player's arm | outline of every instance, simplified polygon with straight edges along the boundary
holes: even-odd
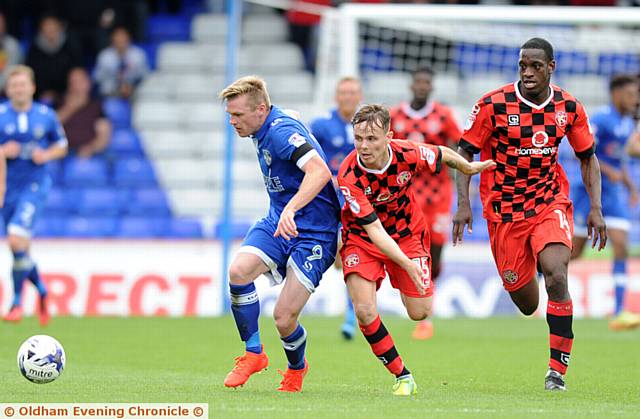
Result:
[[[466,224],[468,232],[471,235],[473,220],[470,203],[469,190],[471,176],[461,172],[456,174],[456,179],[457,199],[458,207],[453,219],[453,231],[452,229],[453,247],[459,242],[462,242],[463,238],[463,231]],[[468,162],[472,161],[474,155],[462,147],[459,147],[457,153],[461,158]]]
[[[582,157],[579,155],[581,167],[581,173],[582,179],[589,196],[590,202],[590,211],[587,220],[588,239],[592,239],[592,249],[600,239],[598,250],[602,250],[606,246],[607,238],[606,227],[602,213],[601,194],[601,177],[599,161],[594,153],[587,157]]]
[[[375,246],[385,255],[403,269],[408,272],[418,291],[421,295],[425,294],[426,290],[422,279],[423,273],[421,268],[409,258],[403,252],[398,245],[389,235],[384,228],[377,216],[373,222],[363,225],[364,230]]]
[[[626,147],[626,151],[630,156],[635,157],[640,157],[640,125],[637,130],[632,134],[627,143]]]
[[[639,197],[638,192],[634,183],[629,173],[628,169],[625,164],[621,170],[622,174],[622,181],[625,186],[629,192],[629,202],[631,206],[635,206],[639,201]]]
[[[37,164],[41,165],[51,161],[60,159],[66,156],[68,151],[68,141],[64,130],[56,115],[53,110],[49,110],[52,112],[51,127],[48,133],[47,138],[49,144],[48,147],[43,149],[38,147],[33,150],[32,155],[32,161]]]
[[[604,162],[599,161],[600,169],[601,174],[605,176],[612,182],[619,182],[624,181],[624,171],[616,168]]]
[[[317,152],[309,145],[310,149],[307,153],[311,155],[301,157],[298,161],[298,165],[305,174],[298,191],[290,200],[283,210],[274,237],[281,236],[288,240],[298,235],[297,228],[294,218],[297,211],[303,208],[316,197],[331,179],[331,173],[328,167]],[[301,164],[301,160],[306,158],[309,159]]]
[[[442,161],[451,168],[457,170],[463,174],[468,176],[476,174],[490,168],[495,167],[495,163],[493,160],[479,161],[477,162],[468,160],[449,148],[440,146],[440,150],[442,154]]]

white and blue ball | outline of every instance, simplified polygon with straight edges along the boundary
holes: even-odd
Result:
[[[39,384],[49,383],[55,380],[62,374],[65,364],[65,353],[61,344],[55,338],[45,335],[36,335],[29,338],[20,346],[17,357],[18,366],[23,376],[30,381]]]

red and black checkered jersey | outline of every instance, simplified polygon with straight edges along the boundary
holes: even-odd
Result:
[[[461,131],[450,108],[436,101],[429,101],[423,109],[415,110],[405,101],[390,110],[391,120],[391,129],[394,134],[394,138],[408,140],[418,143],[438,145],[447,147],[457,143],[461,135]],[[428,171],[421,172],[413,182],[413,187],[419,201],[426,203],[428,208],[436,212],[450,211],[452,196],[452,182],[448,171],[443,169],[440,173],[434,174]]]
[[[536,215],[552,202],[568,201],[568,180],[558,161],[558,148],[565,135],[579,158],[590,157],[594,152],[594,140],[584,108],[573,96],[555,85],[551,85],[548,99],[539,106],[527,100],[518,91],[517,82],[502,87],[484,95],[473,107],[460,142],[460,147],[473,154],[481,152],[481,160],[492,159],[497,163],[494,171],[486,171],[481,174],[480,191],[486,220],[497,222],[508,222],[524,220]]]
[[[346,202],[342,209],[343,243],[347,243],[354,235],[371,242],[363,227],[379,219],[389,235],[395,240],[415,234],[420,234],[427,228],[420,207],[416,202],[411,182],[417,173],[424,171],[440,172],[442,164],[442,152],[438,146],[418,144],[402,140],[392,140],[389,145],[390,159],[386,166],[380,170],[367,169],[361,162],[355,150],[348,155],[341,165],[337,179]]]

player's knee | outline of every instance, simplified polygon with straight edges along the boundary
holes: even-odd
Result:
[[[365,303],[353,303],[354,311],[359,323],[365,325],[371,324],[375,320],[378,315],[377,309],[375,304]]]
[[[229,282],[234,285],[240,285],[247,284],[252,281],[249,277],[249,272],[240,264],[236,263],[232,263],[229,268]]]
[[[537,308],[537,303],[536,305],[529,303],[519,303],[521,304],[517,304],[517,306],[519,310],[523,315],[528,316],[534,314]]]
[[[425,319],[431,316],[432,312],[432,310],[431,306],[425,306],[423,307],[412,307],[407,309],[408,314],[412,321],[420,321]]]
[[[562,271],[558,270],[559,271],[553,271],[548,274],[545,274],[545,287],[548,295],[550,299],[557,301],[566,299],[568,296],[568,287],[566,274]]]
[[[29,242],[27,238],[19,236],[13,234],[9,234],[7,238],[8,243],[10,248],[12,252],[26,251],[29,246]]]
[[[299,313],[293,311],[286,308],[277,307],[274,310],[273,315],[276,327],[279,331],[288,330],[294,328],[297,322],[298,316]]]

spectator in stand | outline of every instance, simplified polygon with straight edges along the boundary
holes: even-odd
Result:
[[[4,90],[5,83],[9,68],[21,62],[22,60],[22,52],[19,44],[17,40],[6,32],[6,24],[5,15],[0,11],[0,91]]]
[[[116,27],[112,34],[112,41],[111,46],[103,50],[98,56],[95,73],[95,78],[99,85],[100,93],[105,96],[115,96],[127,99],[131,96],[135,88],[142,80],[149,70],[145,52],[140,48],[131,44],[131,38],[127,29],[123,27]]]
[[[82,56],[80,48],[77,42],[67,35],[64,24],[57,16],[49,14],[43,16],[40,22],[39,31],[28,52],[26,64],[34,70],[36,81],[36,95],[40,101],[51,104],[57,104],[66,89],[67,75],[72,68],[82,66]]]
[[[92,84],[89,75],[85,69],[79,67],[74,69],[69,73],[67,90],[62,104],[57,111],[58,116],[66,131],[70,150],[80,157],[88,158],[103,151],[108,145],[111,137],[112,129],[111,123],[105,116],[100,99],[91,97]]]
[[[300,47],[304,55],[305,67],[308,71],[315,71],[315,60],[316,28],[321,19],[321,15],[308,13],[301,11],[305,5],[314,6],[331,6],[331,0],[306,0],[302,1],[294,1],[292,7],[287,11],[286,16],[288,23],[290,41],[294,43]]]

